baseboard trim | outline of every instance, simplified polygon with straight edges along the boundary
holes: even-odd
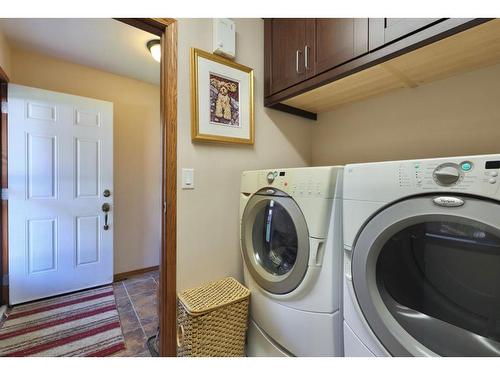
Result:
[[[133,276],[149,272],[159,270],[159,266],[152,266],[154,267],[149,267],[141,269],[129,271],[121,273],[115,274],[112,281],[116,282],[125,280],[132,276]]]

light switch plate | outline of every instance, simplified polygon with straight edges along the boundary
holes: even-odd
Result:
[[[182,189],[194,189],[194,169],[188,168],[182,168]]]

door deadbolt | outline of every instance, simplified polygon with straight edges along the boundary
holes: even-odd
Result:
[[[105,189],[103,193],[104,198],[105,197],[109,197],[111,194],[111,193],[109,189]]]

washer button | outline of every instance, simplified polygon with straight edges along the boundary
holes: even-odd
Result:
[[[488,182],[491,184],[495,184],[497,180],[494,178],[490,178]]]
[[[496,171],[491,171],[490,174],[490,176],[495,177],[497,177],[498,176],[498,172]]]

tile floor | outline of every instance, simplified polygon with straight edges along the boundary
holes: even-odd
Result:
[[[154,271],[147,273],[135,276],[121,282],[117,282],[113,284],[116,301],[126,346],[126,350],[119,352],[116,356],[134,357],[151,356],[147,347],[147,338],[156,334],[158,324],[157,309],[158,271]]]

